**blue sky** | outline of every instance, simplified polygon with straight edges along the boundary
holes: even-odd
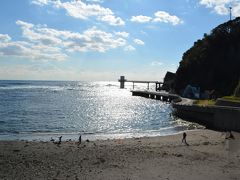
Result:
[[[202,38],[204,33],[210,33],[211,29],[224,22],[229,20],[229,6],[233,7],[232,13],[234,18],[240,15],[240,0],[234,0],[123,0],[14,0],[0,1],[0,79],[19,79],[42,80],[117,80],[120,75],[125,75],[128,79],[143,80],[162,80],[167,70],[175,72],[184,52],[191,47],[196,40]]]

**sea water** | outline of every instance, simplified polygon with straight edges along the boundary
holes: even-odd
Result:
[[[173,134],[188,128],[193,125],[177,118],[172,115],[172,108],[170,104],[158,100],[154,100],[136,96],[132,96],[130,91],[132,87],[131,83],[127,84],[125,89],[119,89],[119,82],[101,82],[45,81],[0,81],[0,140],[48,140],[62,135],[64,140],[69,139],[77,140],[80,133],[83,139],[97,139],[120,138],[151,136]],[[146,89],[147,85],[143,84],[139,84],[134,88],[142,89]]]

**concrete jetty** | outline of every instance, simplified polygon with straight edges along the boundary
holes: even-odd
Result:
[[[173,102],[172,105],[175,110],[174,114],[179,117],[186,120],[191,122],[195,122],[205,126],[210,129],[222,131],[233,131],[240,132],[240,107],[220,106],[215,105],[209,106],[202,106],[191,104],[185,104],[180,102],[178,103]]]
[[[143,97],[148,98],[159,100],[170,102],[174,101],[176,102],[180,100],[180,96],[179,96],[175,94],[171,94],[163,92],[147,91],[135,90],[133,90],[131,91],[133,96],[139,96]]]

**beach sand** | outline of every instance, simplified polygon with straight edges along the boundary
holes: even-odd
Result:
[[[208,130],[187,131],[187,140],[189,147],[181,143],[182,134],[160,137],[150,137],[126,139],[108,140],[101,140],[86,142],[83,135],[83,142],[78,147],[77,142],[72,141],[68,142],[64,141],[59,146],[50,141],[46,142],[6,141],[0,141],[0,179],[88,179],[90,180],[95,179],[112,180],[116,179],[129,180],[167,179],[172,180],[184,179],[188,180],[210,180],[215,179],[217,180],[240,179],[240,156],[236,149],[232,151],[226,148],[225,136],[222,133]]]

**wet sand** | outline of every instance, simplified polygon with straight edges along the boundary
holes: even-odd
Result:
[[[152,137],[125,139],[95,141],[85,142],[83,136],[83,141],[79,146],[77,142],[69,141],[65,141],[58,145],[52,142],[0,141],[0,179],[88,179],[86,180],[99,179],[113,179],[132,180],[163,179],[176,180],[181,179],[198,180],[203,179],[210,180],[214,179],[219,180],[240,179],[240,157],[238,148],[231,148],[231,140],[226,143],[225,137],[222,133],[208,130],[187,131],[187,140],[189,147],[181,143],[182,134],[160,137]]]

